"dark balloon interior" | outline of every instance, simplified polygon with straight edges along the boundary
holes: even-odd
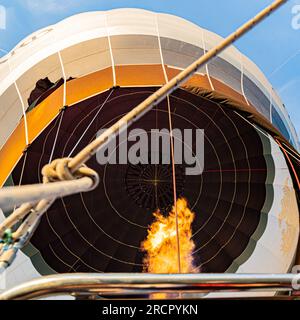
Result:
[[[193,237],[196,247],[194,254],[195,264],[201,267],[201,272],[224,272],[244,252],[259,224],[262,209],[266,196],[266,186],[267,168],[262,141],[256,130],[248,124],[232,110],[216,103],[183,90],[177,90],[170,98],[173,128],[184,129],[204,129],[205,138],[204,151],[204,172],[200,175],[186,175],[187,163],[176,164],[177,197],[182,196],[187,199],[190,207],[195,213],[195,220],[193,224]],[[101,180],[97,189],[91,192],[58,199],[43,218],[31,241],[38,250],[46,263],[57,272],[141,272],[143,260],[140,244],[147,237],[147,229],[153,220],[153,211],[159,207],[165,215],[173,204],[172,166],[167,164],[114,164],[100,165],[95,157],[86,164],[98,172]],[[36,183],[41,181],[40,173],[43,165],[49,162],[58,128],[58,138],[54,149],[53,158],[73,156],[92,140],[101,128],[107,128],[151,94],[156,88],[118,88],[113,91],[107,103],[103,104],[110,91],[103,93],[79,103],[67,109],[54,120],[32,144],[28,149],[22,184]],[[165,101],[137,121],[130,129],[142,128],[147,131],[154,129],[169,129],[167,102]],[[24,160],[24,156],[19,162],[13,173],[14,182],[19,183]],[[195,142],[191,149],[196,152]]]

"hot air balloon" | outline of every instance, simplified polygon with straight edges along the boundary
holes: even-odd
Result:
[[[9,287],[34,277],[56,273],[77,272],[143,272],[144,254],[140,244],[147,238],[148,228],[154,221],[153,212],[159,209],[164,216],[171,210],[174,198],[174,175],[176,182],[176,198],[184,197],[195,216],[192,224],[193,262],[196,272],[288,273],[295,262],[299,232],[298,137],[284,105],[266,78],[256,65],[234,47],[230,47],[198,72],[182,86],[152,110],[136,121],[130,129],[142,129],[146,131],[168,129],[170,124],[182,132],[186,129],[200,129],[204,131],[203,168],[200,174],[187,174],[188,162],[173,165],[162,163],[100,163],[96,156],[86,163],[100,174],[101,182],[94,191],[58,199],[45,215],[30,242],[17,257],[15,267],[7,270],[7,281]],[[181,18],[170,15],[135,9],[118,9],[105,12],[91,12],[76,15],[36,32],[25,39],[0,61],[0,182],[2,186],[41,183],[41,168],[53,159],[73,156],[96,137],[100,130],[109,127],[208,50],[221,41],[220,37]],[[126,140],[118,138],[115,146],[106,157],[117,157]],[[146,158],[157,152],[161,157],[167,150],[150,149]],[[197,154],[197,142],[190,146],[192,154]],[[128,151],[132,145],[132,140],[124,147]],[[2,218],[10,213],[5,211]]]

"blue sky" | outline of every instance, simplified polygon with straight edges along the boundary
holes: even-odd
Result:
[[[0,48],[7,51],[11,50],[14,46],[26,36],[36,30],[59,21],[64,18],[74,14],[86,11],[103,10],[124,7],[133,7],[174,14],[189,20],[222,36],[226,36],[245,21],[253,16],[260,10],[272,2],[272,0],[189,0],[0,0],[0,4],[6,8],[6,30],[0,29]],[[260,67],[282,98],[290,114],[299,136],[300,134],[300,28],[292,28],[292,21],[296,19],[292,12],[292,8],[296,5],[300,5],[300,0],[290,0],[286,5],[243,38],[236,43],[237,47]]]

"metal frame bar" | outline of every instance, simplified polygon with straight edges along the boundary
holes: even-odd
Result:
[[[79,179],[54,182],[44,184],[40,184],[28,185],[9,187],[3,188],[0,193],[0,208],[5,211],[11,210],[14,206],[18,206],[24,203],[31,202],[37,202],[43,199],[55,199],[58,195],[62,197],[82,192],[90,191],[90,190],[94,183],[92,179],[88,177],[84,177]],[[0,233],[3,228],[2,228],[0,224]],[[8,219],[12,220],[12,215]]]
[[[270,291],[274,292],[279,291],[293,292],[299,278],[296,274],[199,274],[158,274],[124,273],[90,274],[84,273],[75,273],[71,274],[62,274],[42,277],[20,285],[1,294],[0,300],[13,300],[34,299],[56,295],[88,296],[92,297],[111,296],[115,295],[124,297],[128,296],[146,295],[151,297],[151,294],[160,293],[166,293],[169,297],[173,294],[177,294],[182,297],[186,294],[195,296],[199,298],[201,293],[218,292],[257,291],[267,292]]]

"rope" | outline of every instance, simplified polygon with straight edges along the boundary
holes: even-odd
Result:
[[[295,179],[296,179],[298,190],[300,190],[300,181],[297,173],[289,156],[286,150],[279,141],[280,140],[276,139],[275,140],[285,155],[291,167],[294,174]]]
[[[170,103],[170,99],[168,95],[167,97],[168,108],[169,122],[170,131],[171,149],[172,167],[172,171],[173,191],[174,204],[175,216],[176,234],[177,246],[178,266],[178,273],[181,273],[181,261],[180,248],[179,227],[178,217],[177,202],[177,193],[176,180],[176,176],[174,154],[174,141],[173,136],[172,121]]]
[[[172,169],[173,192],[174,207],[175,213],[176,236],[177,249],[178,265],[178,273],[181,273],[181,267],[180,246],[179,230],[178,221],[177,198],[176,176],[176,172],[174,156],[174,144],[173,133],[172,118],[170,101],[170,97],[171,96],[167,95],[168,115],[169,122],[170,140],[171,149]],[[161,60],[161,62],[164,74],[166,84],[169,81],[165,66],[164,59],[162,51],[161,40],[159,30],[158,20],[158,16],[156,13],[156,24],[158,41]]]
[[[63,108],[60,113],[60,118],[58,126],[55,137],[53,145],[49,159],[49,163],[51,163],[53,158],[54,153],[58,138],[58,137],[60,130],[62,122],[65,109]]]
[[[254,124],[252,123],[247,119],[239,113],[235,111],[234,112],[245,121],[252,126],[258,131],[262,134],[269,139],[269,136],[261,129]],[[300,159],[298,158],[289,151],[286,148],[285,150],[293,159],[297,161],[299,166],[300,166]],[[285,143],[284,145],[291,150]],[[273,141],[273,143],[277,144],[279,143],[277,143]]]
[[[84,136],[92,125],[98,116],[99,114],[102,110],[110,98],[114,91],[114,88],[113,88],[108,95],[105,100],[102,104],[99,109],[96,113],[92,120],[91,120],[89,124],[74,146],[69,154],[69,158],[70,157],[77,147],[83,138]]]
[[[40,189],[39,193],[35,193],[37,197],[45,197],[45,193],[48,193],[48,198],[40,200],[39,202],[29,202],[25,203],[15,210],[0,226],[0,238],[5,240],[5,234],[16,225],[19,221],[24,220],[12,235],[10,243],[0,243],[0,263],[7,267],[10,265],[15,258],[17,251],[27,243],[36,229],[42,216],[58,197],[79,192],[92,190],[96,188],[99,182],[99,178],[98,173],[84,165],[74,172],[71,172],[68,166],[70,158],[56,159],[51,163],[44,166],[42,170],[43,180],[44,185],[24,186],[20,188],[21,201],[24,201],[24,198],[32,199],[32,189],[37,187]],[[10,199],[11,195],[4,195],[12,189],[15,200],[18,196],[16,188],[7,188],[2,192],[0,204],[4,200],[5,203],[9,202],[6,198]],[[68,184],[68,181],[73,184]]]
[[[64,112],[67,106],[67,80],[64,66],[60,50],[58,53],[58,55],[59,59],[63,76],[64,81],[63,90],[63,107],[60,111],[60,118],[58,126],[56,133],[55,138],[51,152],[49,160],[49,163],[51,163],[57,142],[58,137],[62,122],[64,114]]]
[[[69,180],[75,180],[86,176],[90,178],[94,181],[93,190],[97,186],[99,182],[99,178],[97,172],[89,168],[84,164],[78,169],[74,172],[71,171],[68,165],[72,158],[63,158],[61,159],[56,159],[51,163],[43,167],[42,171],[43,179],[43,183],[47,183],[51,182]]]
[[[2,271],[12,263],[18,250],[24,246],[30,239],[38,225],[43,213],[50,207],[57,197],[65,196],[59,189],[60,185],[70,182],[73,187],[72,193],[81,192],[74,188],[88,178],[90,184],[84,186],[85,192],[96,188],[99,181],[98,174],[84,165],[99,149],[107,144],[112,134],[119,134],[125,129],[162,101],[178,88],[182,84],[192,77],[198,70],[223,51],[282,5],[289,0],[276,0],[270,5],[226,38],[218,45],[203,55],[197,60],[141,103],[88,145],[73,158],[58,159],[45,166],[42,171],[43,174],[44,192],[43,196],[48,193],[48,198],[43,199],[37,202],[31,200],[36,197],[42,197],[41,192],[41,185],[17,187],[10,188],[14,190],[13,200],[17,200],[26,188],[29,201],[26,202],[13,212],[10,217],[3,222],[0,226],[0,230],[8,229],[8,225],[14,226],[23,216],[24,220],[13,235],[13,243],[8,245],[8,247],[1,244],[0,249],[0,271]],[[8,188],[5,188],[0,191],[0,207],[6,203],[2,201]],[[24,107],[23,110],[26,124],[26,115]],[[28,194],[28,188],[31,188],[30,197]],[[1,232],[0,237],[3,239],[3,231]],[[51,186],[56,186],[48,191]],[[19,191],[19,197],[16,196]]]

